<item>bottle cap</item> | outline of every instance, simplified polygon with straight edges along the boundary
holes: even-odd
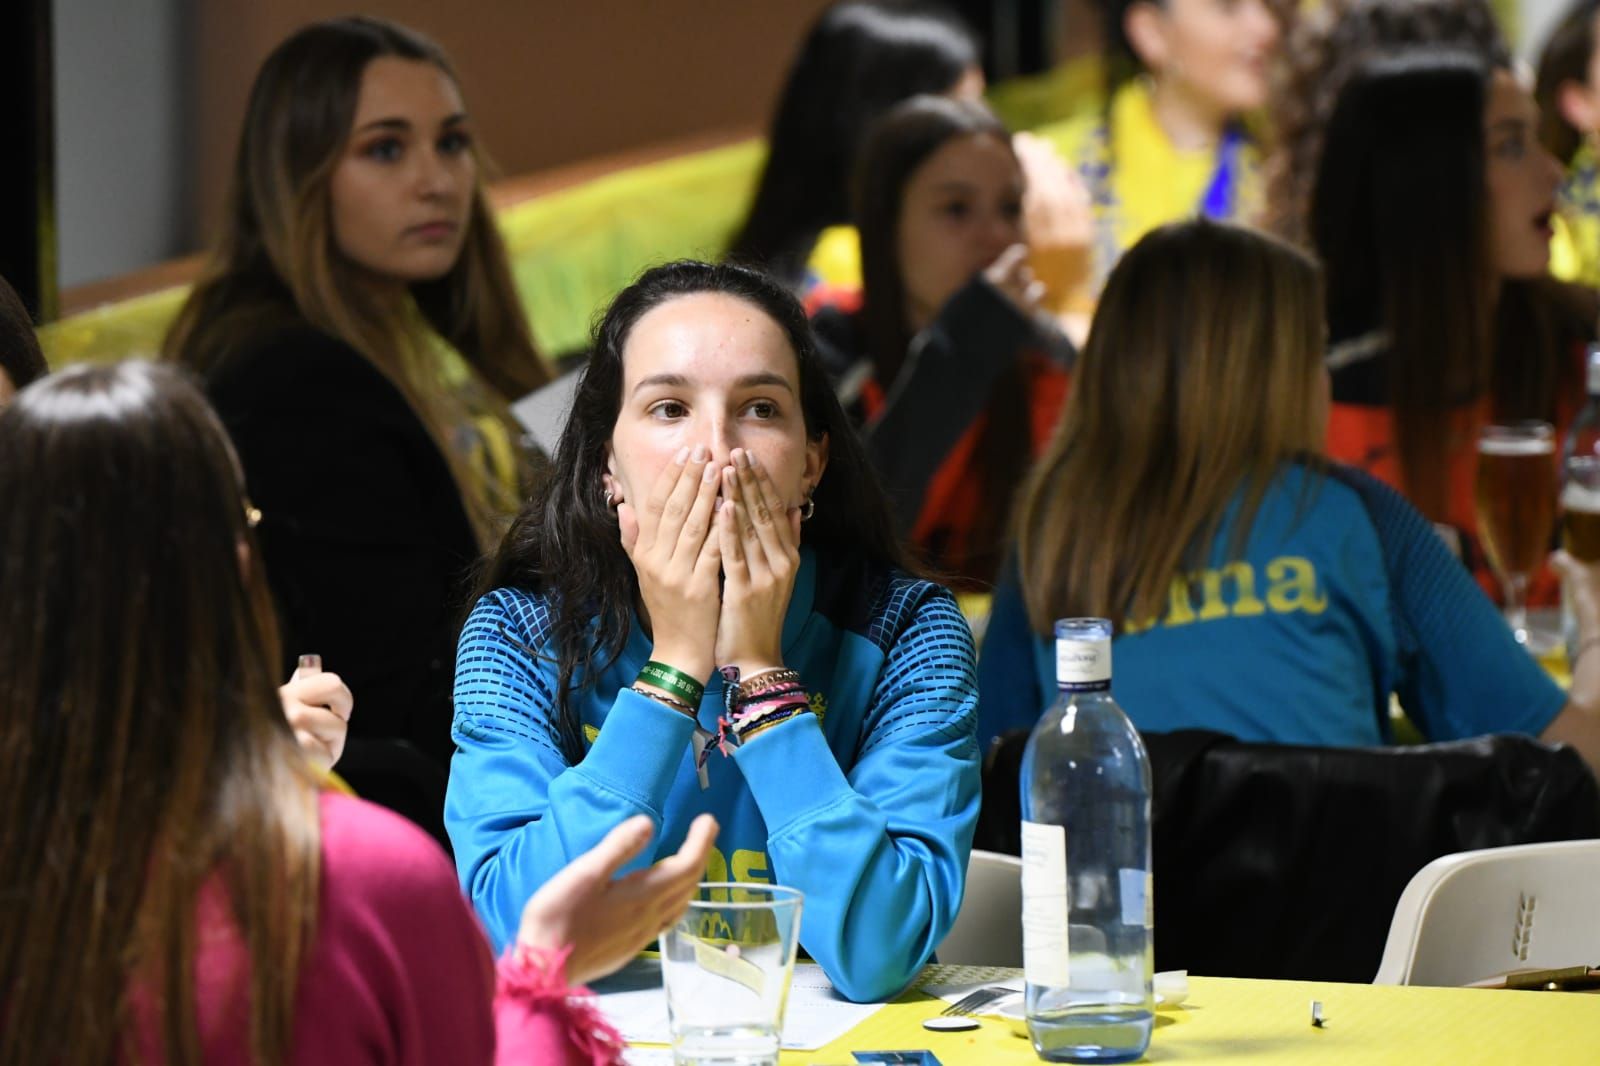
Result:
[[[1111,675],[1111,647],[1112,627],[1108,620],[1095,618],[1059,619],[1055,625],[1057,676],[1058,688],[1069,691],[1098,691],[1108,689]]]

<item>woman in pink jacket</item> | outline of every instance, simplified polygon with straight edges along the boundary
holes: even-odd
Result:
[[[298,749],[275,684],[278,643],[252,527],[257,520],[223,429],[199,392],[173,369],[135,363],[70,369],[26,388],[0,417],[0,756],[0,902],[0,1061],[68,1063],[616,1063],[621,1041],[571,985],[614,970],[683,911],[717,827],[700,821],[676,856],[615,881],[614,873],[649,842],[649,820],[630,819],[544,885],[527,904],[516,943],[496,965],[443,852],[423,831],[394,813],[322,788],[322,775]]]

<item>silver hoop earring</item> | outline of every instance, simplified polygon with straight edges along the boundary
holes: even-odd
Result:
[[[604,502],[607,509],[614,509],[616,502],[614,494],[609,488],[604,494]]]
[[[800,517],[802,522],[810,520],[814,515],[816,506],[815,501],[813,496],[808,495],[802,508]]]

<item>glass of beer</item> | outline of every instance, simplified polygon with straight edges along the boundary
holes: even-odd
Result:
[[[1562,523],[1562,547],[1576,559],[1589,563],[1600,562],[1600,455],[1577,455],[1568,459],[1565,468],[1566,475],[1561,500],[1563,514]]]
[[[1475,501],[1479,531],[1488,559],[1502,585],[1505,617],[1517,641],[1527,647],[1530,643],[1526,605],[1527,584],[1549,551],[1555,521],[1557,496],[1554,429],[1547,422],[1519,422],[1486,426],[1479,435]]]

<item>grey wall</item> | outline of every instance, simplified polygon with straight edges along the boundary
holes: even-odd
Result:
[[[188,0],[54,0],[54,40],[57,198],[60,280],[62,288],[119,274],[177,255],[187,247],[185,212],[192,160],[186,125],[190,109],[185,72]]]
[[[1532,67],[1537,64],[1538,54],[1554,24],[1571,4],[1572,0],[1520,0],[1520,38],[1517,55]]]

